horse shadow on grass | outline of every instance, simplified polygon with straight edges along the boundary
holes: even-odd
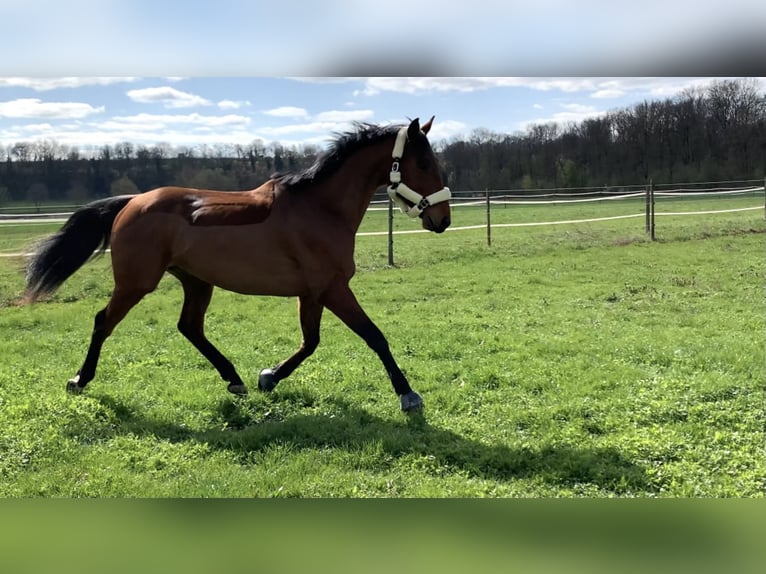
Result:
[[[123,402],[108,396],[93,396],[106,408],[112,411],[120,423],[115,433],[155,437],[177,443],[192,441],[204,444],[209,448],[235,452],[243,463],[252,460],[252,456],[274,444],[287,445],[296,449],[334,448],[355,452],[370,444],[378,443],[384,452],[394,458],[412,455],[425,457],[436,472],[452,469],[476,478],[500,481],[534,478],[552,486],[562,487],[591,484],[616,495],[652,490],[643,467],[627,459],[615,448],[548,445],[538,449],[486,443],[462,436],[453,431],[435,427],[427,422],[427,413],[404,416],[396,420],[388,420],[378,417],[339,398],[332,399],[332,413],[272,415],[263,405],[251,405],[247,399],[227,398],[220,401],[216,412],[224,423],[223,428],[200,431],[148,417]],[[288,392],[268,396],[272,406],[300,404],[307,399],[305,394]]]

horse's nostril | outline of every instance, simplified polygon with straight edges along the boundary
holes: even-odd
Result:
[[[428,229],[437,233],[441,233],[447,229],[451,223],[451,220],[449,216],[443,218],[438,223],[429,215],[424,218],[427,223],[425,226]]]

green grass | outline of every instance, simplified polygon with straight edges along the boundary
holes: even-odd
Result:
[[[105,346],[97,377],[83,396],[67,396],[63,385],[83,361],[94,313],[105,304],[112,286],[108,255],[85,266],[50,301],[30,307],[13,306],[23,284],[19,259],[0,258],[0,496],[400,497],[762,496],[766,485],[763,453],[764,401],[764,219],[760,211],[699,217],[658,217],[658,242],[646,241],[642,219],[563,226],[493,229],[493,245],[486,247],[484,230],[395,236],[397,267],[386,267],[386,237],[360,237],[357,244],[358,273],[352,284],[365,309],[388,337],[394,355],[426,402],[424,416],[403,416],[381,365],[366,345],[330,314],[325,314],[320,348],[269,396],[255,391],[258,370],[288,356],[301,341],[295,302],[290,299],[247,297],[217,290],[208,314],[207,331],[251,386],[251,394],[241,401],[229,396],[214,370],[175,329],[183,293],[170,276],[123,321]],[[598,208],[581,203],[582,207],[494,209],[492,220],[563,219]],[[17,250],[45,228],[38,225],[11,234],[0,227],[0,251]],[[454,226],[481,223],[482,209],[456,208]],[[364,221],[363,230],[385,229],[386,213],[377,211]],[[413,230],[418,224],[397,213],[396,227]],[[599,210],[604,217],[641,204]]]

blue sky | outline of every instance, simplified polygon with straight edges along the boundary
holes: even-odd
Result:
[[[436,117],[431,138],[434,142],[468,135],[477,128],[507,133],[523,132],[530,123],[577,121],[646,100],[669,98],[685,88],[708,85],[715,78],[667,77],[642,78],[446,77],[347,77],[336,78],[212,77],[5,77],[0,77],[0,145],[7,147],[19,141],[51,140],[86,151],[93,147],[127,141],[135,144],[185,146],[225,144],[247,144],[259,138],[267,145],[276,140],[284,145],[314,144],[322,146],[334,133],[348,128],[351,122],[402,123],[409,117]],[[766,81],[759,82],[766,91]]]

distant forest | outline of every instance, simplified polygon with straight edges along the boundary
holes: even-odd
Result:
[[[753,79],[712,81],[707,87],[687,90],[676,96],[660,101],[648,101],[576,123],[532,125],[525,133],[506,134],[479,129],[464,137],[434,143],[448,185],[454,190],[476,190],[605,187],[641,184],[651,179],[656,183],[679,183],[763,178],[766,173],[766,96]],[[0,203],[21,199],[38,203],[50,200],[84,201],[97,197],[138,192],[165,185],[234,190],[254,188],[276,171],[303,169],[312,163],[321,150],[315,146],[288,147],[255,139],[250,145],[222,145],[175,148],[162,144],[147,146],[126,142],[103,147],[90,157],[53,141],[19,142],[0,149]]]

